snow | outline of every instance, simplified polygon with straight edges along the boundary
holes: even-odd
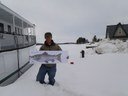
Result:
[[[96,51],[101,54],[106,53],[128,53],[128,41],[126,42],[124,42],[120,40],[111,40],[111,41],[106,39],[102,41],[98,44],[98,48],[97,46],[95,50]]]
[[[61,63],[57,64],[57,67],[56,82],[55,86],[46,85],[42,85],[39,83],[35,81],[38,70],[40,66],[40,64],[35,64],[24,74],[14,83],[4,87],[0,87],[0,96],[128,96],[128,75],[127,77],[128,71],[128,65],[127,60],[128,54],[128,42],[123,42],[116,40],[117,41],[102,40],[104,41],[97,43],[98,47],[91,49],[86,49],[87,44],[77,45],[61,45],[62,49],[69,52],[69,54],[70,58],[68,63]],[[85,58],[81,58],[80,52],[81,50],[85,50]],[[95,52],[99,47],[102,53],[101,55],[95,53]],[[46,77],[46,82],[48,82],[47,75]],[[70,62],[74,62],[74,64],[70,64]]]

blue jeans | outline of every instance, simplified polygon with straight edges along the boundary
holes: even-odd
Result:
[[[48,67],[43,64],[42,64],[37,75],[36,81],[43,82],[44,82],[45,76],[47,73],[49,77],[49,84],[54,85],[55,81],[54,76],[55,78],[56,70],[56,65],[51,67]]]

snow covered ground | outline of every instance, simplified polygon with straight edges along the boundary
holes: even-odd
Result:
[[[62,49],[68,51],[70,56],[69,63],[63,64],[59,63],[57,67],[56,82],[55,86],[46,85],[42,85],[35,81],[38,70],[40,66],[40,64],[36,64],[34,65],[24,74],[14,83],[10,85],[4,87],[0,87],[0,96],[128,96],[128,58],[128,42],[122,43],[118,43],[122,41],[105,41],[107,40],[97,43],[98,47],[91,49],[86,49],[87,44],[86,46],[85,44],[81,45],[61,45]],[[85,50],[85,58],[81,58],[80,53],[81,49]],[[100,55],[95,53],[96,49],[103,53],[101,54]],[[46,82],[48,82],[47,75],[46,77]],[[74,62],[74,64],[70,64],[70,62]]]

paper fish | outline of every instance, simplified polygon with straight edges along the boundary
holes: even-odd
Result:
[[[51,55],[46,52],[45,52],[41,54],[37,54],[29,57],[36,61],[41,62],[50,63],[48,62],[53,62],[54,64],[55,60],[59,60],[57,61],[61,62],[61,53],[56,55]]]

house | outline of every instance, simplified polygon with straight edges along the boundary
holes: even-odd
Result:
[[[113,39],[120,39],[126,41],[128,38],[128,24],[123,24],[119,23],[116,25],[108,25],[106,31],[106,38]]]

